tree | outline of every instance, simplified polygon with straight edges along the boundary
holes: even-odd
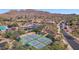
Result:
[[[10,27],[17,27],[19,25],[17,23],[13,23],[13,24],[7,26]]]

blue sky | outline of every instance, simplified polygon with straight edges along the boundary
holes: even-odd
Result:
[[[39,10],[44,11],[52,13],[56,13],[67,14],[79,14],[79,9],[41,9]],[[4,13],[10,11],[9,9],[0,9],[0,13]]]
[[[5,13],[9,11],[9,9],[0,9],[0,14],[3,13]]]
[[[41,11],[46,11],[51,13],[55,13],[68,14],[79,14],[79,9],[46,9]]]

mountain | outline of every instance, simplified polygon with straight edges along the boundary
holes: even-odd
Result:
[[[49,20],[57,22],[55,23],[57,24],[62,20],[67,20],[74,19],[72,18],[78,15],[72,14],[61,14],[51,13],[43,11],[36,10],[32,9],[18,9],[20,10],[16,9],[18,10],[10,10],[9,12],[2,14],[0,14],[0,20],[6,20],[4,21],[9,20],[14,20],[12,21],[17,20],[37,20],[37,22],[39,18],[39,20],[42,19],[44,21],[49,21]]]
[[[0,14],[0,18],[1,16],[8,17],[12,17],[13,18],[17,16],[23,16],[25,15],[32,16],[30,15],[35,16],[47,16],[45,17],[52,16],[61,16],[63,14],[52,14],[47,12],[41,11],[31,9],[27,9],[23,10],[24,9],[20,10],[10,10],[9,12],[2,14]]]

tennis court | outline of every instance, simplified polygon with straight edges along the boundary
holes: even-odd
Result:
[[[37,34],[29,34],[31,35],[26,34],[26,35],[21,36],[21,40],[20,40],[23,44],[23,45],[27,44],[34,47],[34,48],[39,49],[43,48],[49,44],[53,43],[52,42],[52,40],[50,39]]]

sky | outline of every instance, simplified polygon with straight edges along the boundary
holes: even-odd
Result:
[[[66,14],[79,14],[79,9],[45,9],[41,11],[46,11],[51,13],[55,13]]]
[[[79,14],[79,9],[39,9],[39,10],[52,13],[65,14]],[[9,9],[0,9],[0,14],[5,13],[11,10]]]

